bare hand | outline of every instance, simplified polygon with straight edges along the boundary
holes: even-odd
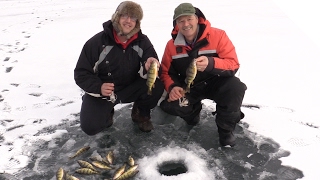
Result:
[[[183,88],[176,86],[177,87],[173,87],[169,94],[168,102],[174,101],[179,99],[183,97],[184,97],[185,93]]]
[[[196,62],[197,70],[203,72],[206,68],[207,67],[209,62],[208,63],[208,58],[205,56],[201,56],[197,58],[196,57]]]
[[[101,94],[104,96],[110,96],[114,90],[114,84],[112,83],[103,83],[101,87]]]
[[[159,69],[160,65],[159,61],[155,58],[151,57],[150,57],[149,57],[146,62],[145,65],[145,69],[148,71],[152,62],[153,61],[157,61],[157,65]]]

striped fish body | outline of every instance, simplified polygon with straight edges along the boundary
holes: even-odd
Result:
[[[113,179],[117,179],[119,177],[125,172],[126,164],[123,164],[121,167],[116,170],[114,174]]]
[[[100,161],[93,161],[92,163],[95,167],[106,170],[110,170],[113,169],[113,168],[109,166],[109,165],[104,162]]]
[[[84,168],[88,168],[93,170],[96,171],[96,170],[92,164],[86,161],[82,160],[79,160],[77,161],[80,166]]]
[[[139,171],[137,168],[138,168],[138,165],[133,165],[135,166],[132,166],[120,176],[116,179],[114,180],[125,180],[130,178],[136,175]]]
[[[109,164],[113,164],[114,160],[114,155],[113,151],[109,151],[106,157],[106,159]]]
[[[80,155],[81,154],[82,154],[90,149],[90,147],[88,146],[86,146],[81,148],[72,156],[68,158],[71,159],[72,159]]]
[[[99,174],[99,172],[97,171],[95,171],[89,168],[79,168],[81,169],[76,169],[78,170],[74,171],[80,174],[91,175],[95,174]]]
[[[56,175],[56,180],[63,180],[63,179],[65,175],[65,172],[61,167],[57,170]]]
[[[79,179],[67,173],[66,174],[66,180],[79,180]]]
[[[128,159],[128,163],[130,166],[134,166],[135,164],[134,160],[132,156],[129,156]]]
[[[186,72],[186,76],[185,81],[186,85],[185,92],[190,93],[190,87],[197,74],[196,60],[194,59],[190,64],[187,69]]]
[[[158,75],[158,70],[157,61],[155,60],[153,61],[152,61],[147,73],[147,79],[146,83],[148,88],[148,92],[147,93],[148,95],[152,95],[152,89],[154,86],[154,84]]]
[[[121,176],[114,180],[126,180],[130,178],[135,176],[139,171],[140,170],[133,170],[135,171],[131,171],[129,172],[127,171],[121,175]]]

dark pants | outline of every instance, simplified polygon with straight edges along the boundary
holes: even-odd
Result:
[[[111,123],[107,121],[110,119],[111,113],[115,105],[119,103],[129,103],[134,102],[139,107],[146,109],[152,109],[157,105],[158,101],[163,93],[164,87],[161,81],[158,78],[155,83],[155,88],[152,89],[152,95],[147,95],[147,89],[146,80],[139,77],[136,81],[132,82],[133,83],[120,91],[114,93],[117,95],[117,99],[115,103],[110,102],[106,99],[90,96],[92,95],[84,94],[83,98],[80,115],[80,124],[81,128],[86,134],[90,135],[94,135],[100,132],[106,128]]]
[[[240,122],[241,116],[241,111],[240,109],[245,92],[247,88],[245,84],[240,81],[238,77],[215,77],[198,84],[191,88],[190,93],[185,94],[189,102],[188,106],[184,106],[180,107],[178,101],[170,102],[166,100],[162,101],[160,105],[161,109],[169,114],[179,116],[187,121],[191,120],[197,116],[200,112],[202,108],[201,101],[203,99],[209,99],[213,100],[216,104],[216,124],[223,129],[233,131],[235,127],[236,123]]]

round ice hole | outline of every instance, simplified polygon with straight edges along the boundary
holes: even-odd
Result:
[[[186,173],[187,171],[187,169],[183,162],[167,161],[169,162],[164,162],[159,166],[159,170],[160,174],[167,176],[176,176],[180,174]]]

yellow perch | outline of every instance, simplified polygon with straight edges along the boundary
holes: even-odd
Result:
[[[154,60],[152,61],[147,73],[147,81],[146,83],[148,87],[148,91],[147,93],[148,95],[152,95],[152,88],[154,88],[154,84],[158,75],[158,65],[156,60]]]
[[[135,164],[135,162],[132,156],[129,156],[128,159],[128,163],[130,166],[134,166]]]
[[[80,155],[81,154],[82,154],[90,149],[90,146],[86,146],[81,148],[72,156],[68,158],[71,159],[76,157]]]
[[[81,169],[76,169],[78,170],[74,171],[80,174],[91,175],[95,174],[99,174],[99,172],[97,171],[95,171],[89,168],[79,168]]]
[[[122,166],[115,171],[113,178],[113,180],[117,179],[119,177],[125,172],[126,164],[123,164]]]
[[[190,87],[192,83],[193,85],[193,80],[194,80],[197,74],[196,59],[194,59],[190,64],[188,67],[186,71],[186,75],[185,82],[187,85],[185,89],[185,92],[190,93]]]
[[[136,175],[139,171],[137,168],[138,168],[138,165],[135,165],[131,167],[120,176],[116,179],[114,180],[125,180],[132,177]]]
[[[102,161],[93,161],[92,163],[95,167],[106,170],[109,170],[113,169],[113,168],[109,166],[109,165]]]
[[[65,172],[61,167],[57,170],[56,175],[56,180],[63,180],[63,179],[65,175]]]
[[[106,157],[107,161],[109,164],[113,164],[114,160],[114,155],[113,151],[109,151]]]
[[[93,170],[96,171],[96,170],[92,164],[86,161],[82,160],[79,160],[77,161],[80,166],[84,168],[88,168]]]
[[[67,173],[66,174],[66,180],[79,180],[79,179]]]

